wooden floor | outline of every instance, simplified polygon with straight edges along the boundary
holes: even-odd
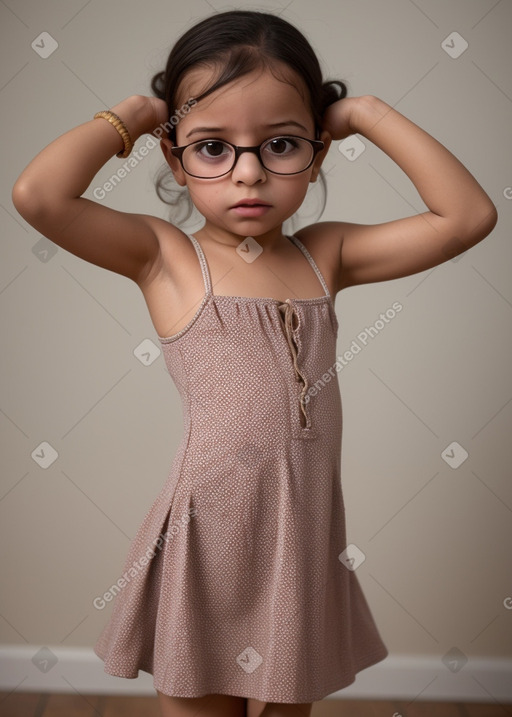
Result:
[[[58,694],[25,693],[16,692],[0,692],[0,717],[161,717],[156,697],[132,697]],[[411,703],[396,701],[331,700],[327,699],[314,703],[310,717],[512,717],[512,704],[507,705],[474,703],[470,704],[416,701]]]

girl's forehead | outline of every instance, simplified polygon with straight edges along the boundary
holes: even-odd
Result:
[[[288,106],[290,111],[312,116],[308,101],[308,92],[301,78],[289,68],[287,72],[274,73],[269,68],[258,68],[220,87],[199,101],[194,110],[204,112],[217,112],[227,108],[236,109],[239,103],[253,103],[258,106],[258,114],[266,114]],[[191,70],[181,81],[179,91],[180,99],[198,98],[215,83],[220,74],[218,68],[198,67]]]

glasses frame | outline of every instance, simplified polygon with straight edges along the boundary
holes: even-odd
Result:
[[[317,154],[325,147],[325,143],[320,140],[314,140],[296,135],[287,134],[285,135],[277,135],[263,141],[260,145],[254,146],[237,146],[230,142],[216,138],[207,138],[190,143],[186,145],[178,146],[174,146],[170,148],[171,153],[179,160],[182,168],[185,173],[196,178],[205,179],[215,179],[224,176],[233,170],[241,154],[248,152],[256,154],[262,166],[265,170],[277,175],[284,176],[292,176],[306,171],[313,163]],[[183,163],[183,153],[189,147],[196,144],[211,142],[223,142],[233,148],[234,152],[234,156],[232,165],[230,169],[218,175],[205,177],[188,172]],[[261,154],[261,148],[266,144],[277,139],[288,139],[299,139],[307,142],[312,146],[313,154],[311,159],[307,166],[297,172],[288,173],[278,172],[267,168],[264,163]]]

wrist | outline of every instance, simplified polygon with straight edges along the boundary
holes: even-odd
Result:
[[[368,136],[374,126],[384,118],[393,108],[385,102],[373,95],[364,95],[353,99],[356,99],[350,118],[350,127],[354,133],[358,133],[364,136]]]
[[[134,95],[127,98],[110,108],[112,112],[119,116],[126,126],[131,138],[134,143],[142,134],[151,132],[154,128],[155,121],[153,108],[149,98],[141,95]]]

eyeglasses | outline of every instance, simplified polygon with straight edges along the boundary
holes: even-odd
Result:
[[[261,145],[245,147],[235,145],[224,140],[212,139],[200,140],[186,145],[171,148],[171,153],[178,158],[184,171],[191,176],[198,178],[216,178],[227,174],[234,168],[240,155],[245,152],[255,153],[265,169],[275,174],[282,175],[291,175],[301,173],[310,167],[317,153],[324,148],[324,142],[319,140],[312,140],[292,135],[272,137],[264,141]]]

